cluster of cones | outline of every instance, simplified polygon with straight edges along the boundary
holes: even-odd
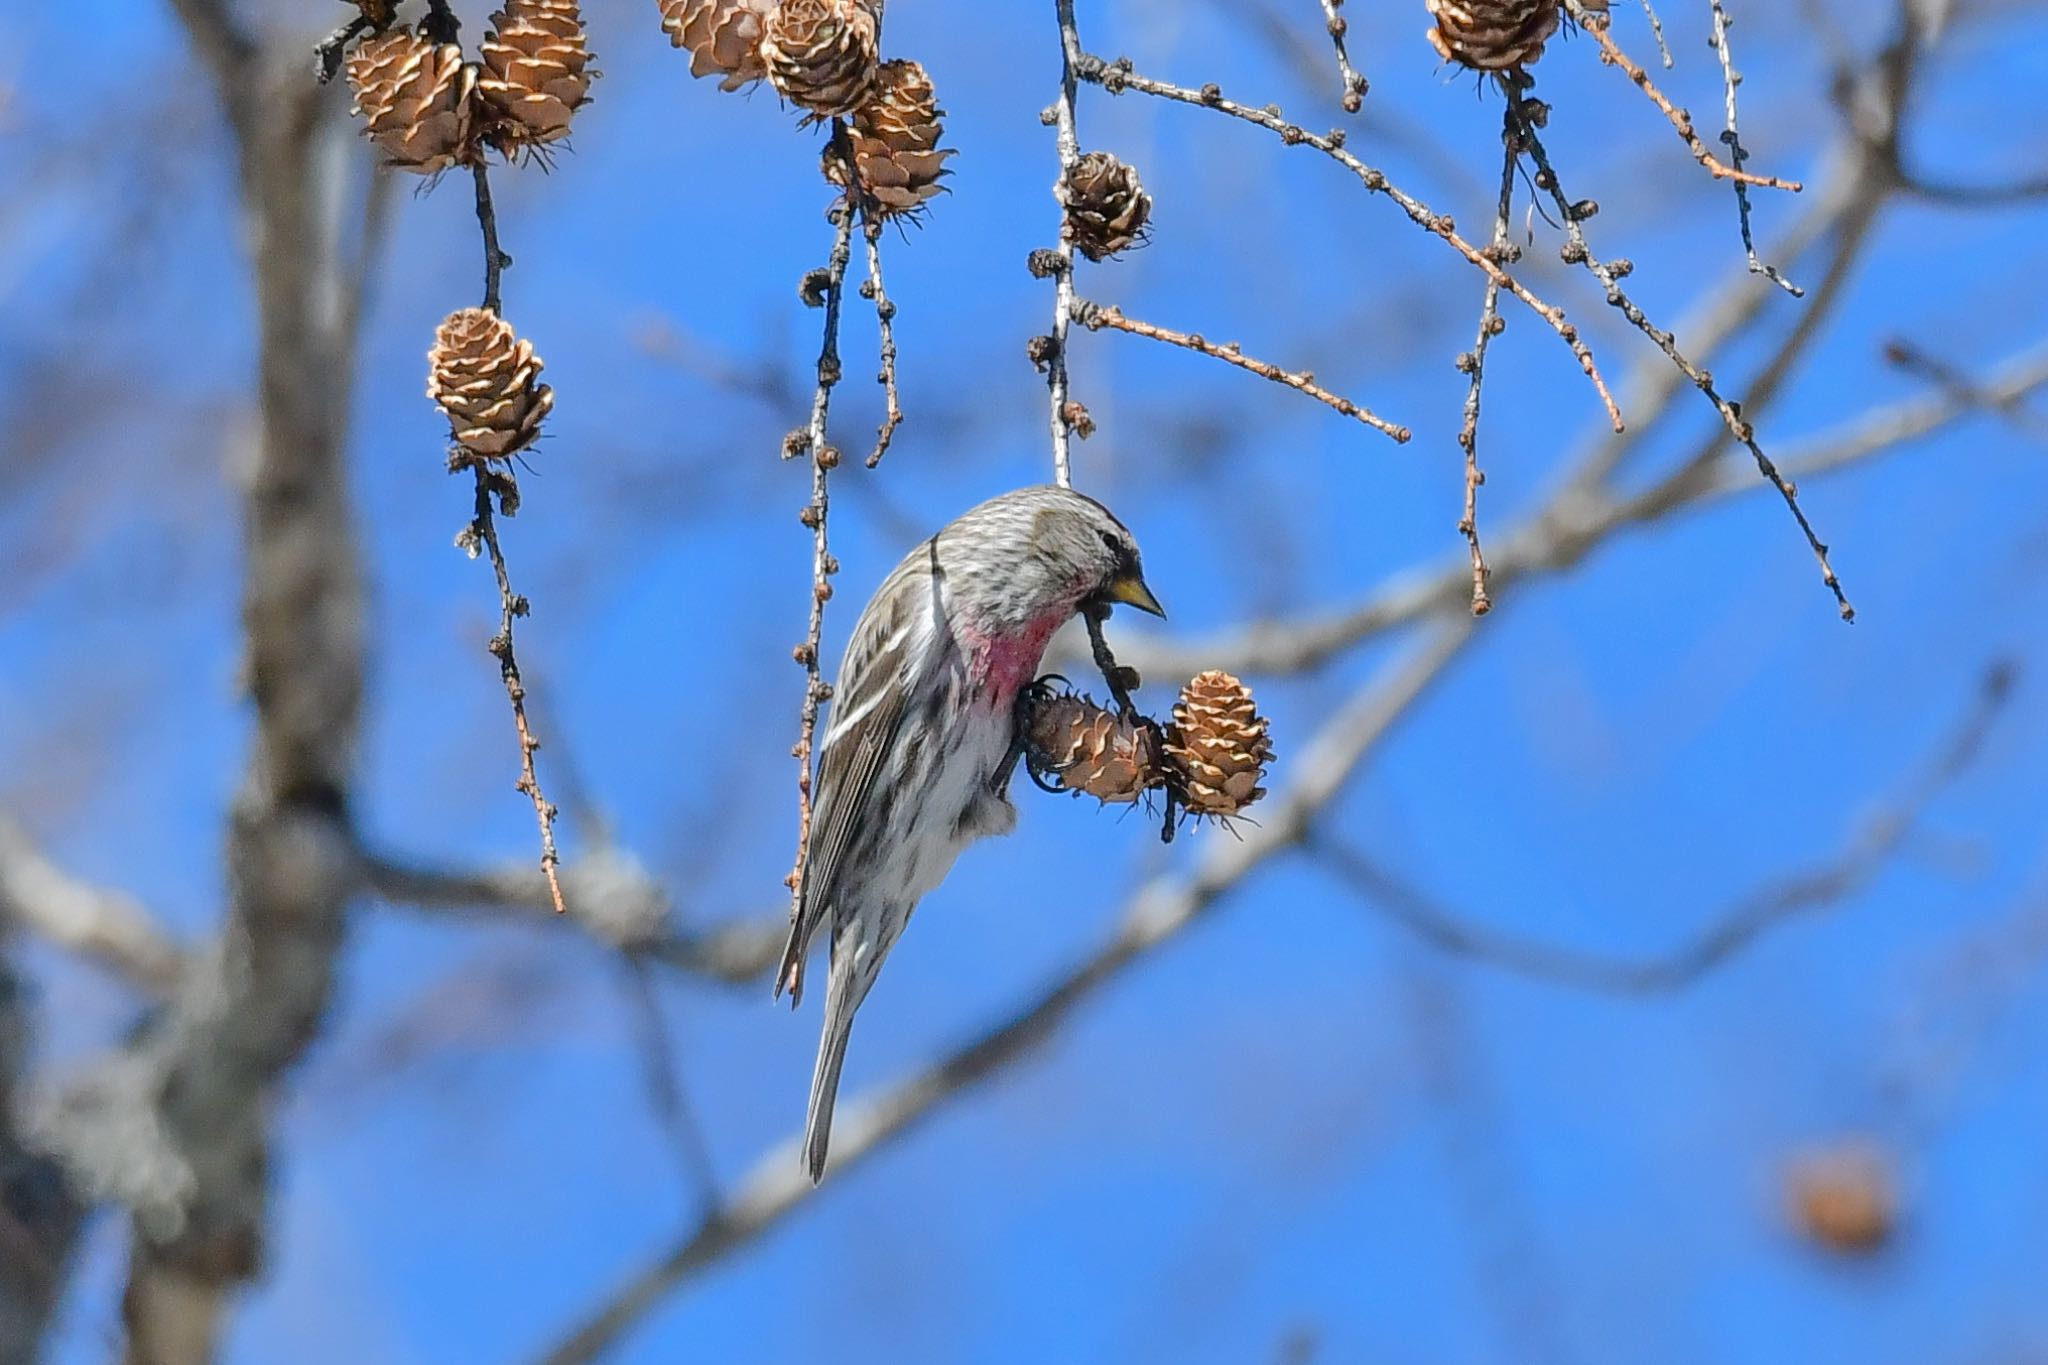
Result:
[[[1429,40],[1443,59],[1483,72],[1521,70],[1537,61],[1566,15],[1560,0],[1426,0],[1426,8],[1435,21],[1428,33]],[[1605,15],[1610,0],[1581,0],[1582,8],[1590,15]]]
[[[473,61],[436,29],[433,15],[416,29],[397,22],[395,0],[353,0],[368,31],[347,57],[345,69],[367,135],[394,168],[432,176],[455,166],[481,166],[486,148],[506,156],[539,155],[566,136],[596,77],[577,0],[503,0]],[[553,389],[538,380],[544,366],[532,347],[491,307],[452,312],[440,325],[429,358],[428,393],[451,423],[451,470],[514,456],[532,444],[553,404]]]
[[[487,146],[508,157],[537,151],[568,136],[574,113],[586,103],[595,77],[577,0],[504,0],[479,48],[480,61],[470,61],[456,43],[436,41],[425,32],[396,23],[392,0],[354,0],[372,29],[348,57],[345,70],[368,135],[394,167],[425,175],[478,162]]]
[[[943,116],[932,81],[922,65],[912,60],[881,60],[879,7],[866,0],[658,0],[663,27],[676,47],[690,51],[693,76],[720,78],[721,88],[732,92],[765,79],[785,101],[805,111],[810,121],[845,120],[843,137],[837,134],[824,159],[825,174],[834,184],[859,189],[880,218],[914,213],[941,192],[950,150],[939,148]]]
[[[1041,683],[1026,694],[1020,719],[1026,763],[1043,786],[1090,795],[1107,804],[1131,804],[1155,791],[1164,792],[1173,805],[1194,815],[1227,818],[1241,813],[1266,793],[1260,784],[1273,755],[1268,724],[1245,685],[1229,673],[1213,670],[1198,675],[1183,688],[1168,724],[1102,707],[1087,697]]]

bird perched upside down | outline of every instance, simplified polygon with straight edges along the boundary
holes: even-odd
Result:
[[[852,1021],[919,900],[943,880],[962,848],[980,837],[1011,832],[1017,815],[1005,791],[1017,754],[1013,717],[1018,695],[1036,676],[1049,637],[1080,609],[1119,602],[1164,615],[1142,576],[1139,550],[1127,529],[1095,500],[1060,487],[1029,487],[974,507],[912,551],[881,585],[854,626],[835,687],[817,772],[815,813],[804,857],[797,910],[775,988],[800,998],[809,942],[830,918],[830,968],[822,1034],[808,1108],[803,1160],[814,1183],[823,1177],[833,1110]]]

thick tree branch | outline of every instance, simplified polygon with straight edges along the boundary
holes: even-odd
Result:
[[[600,846],[563,870],[564,891],[571,908],[566,919],[612,947],[690,975],[735,986],[762,983],[780,955],[787,932],[787,913],[778,911],[724,921],[707,929],[684,931],[673,927],[668,893],[629,855]],[[368,891],[391,904],[429,911],[530,916],[536,921],[556,922],[549,887],[538,869],[523,865],[476,869],[455,869],[413,864],[371,853],[358,853],[358,875]]]
[[[236,85],[223,91],[235,127],[259,308],[261,432],[245,491],[243,624],[248,684],[256,719],[253,751],[230,818],[227,850],[230,902],[222,935],[127,1061],[135,1076],[99,1094],[102,1154],[132,1165],[118,1176],[134,1212],[124,1312],[129,1365],[206,1365],[214,1356],[223,1315],[237,1286],[261,1270],[266,1219],[271,1118],[282,1077],[319,1030],[329,999],[351,886],[352,850],[345,825],[362,688],[362,591],[342,463],[351,362],[344,313],[331,305],[347,291],[335,210],[347,201],[330,179],[347,164],[312,154],[339,105],[333,91],[311,98],[302,62],[267,53],[253,60],[234,54]],[[217,6],[180,0],[204,48],[233,55]]]
[[[181,979],[186,966],[184,954],[134,897],[77,880],[47,860],[19,824],[0,816],[0,928],[10,921],[50,942],[107,966],[152,999],[169,994]]]

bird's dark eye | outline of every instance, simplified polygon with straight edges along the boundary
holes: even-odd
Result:
[[[1113,552],[1120,552],[1122,547],[1120,539],[1112,532],[1105,530],[1098,532],[1105,546]]]

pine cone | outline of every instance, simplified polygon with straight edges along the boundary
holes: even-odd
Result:
[[[783,97],[821,119],[852,113],[866,100],[875,83],[878,67],[878,27],[875,15],[858,0],[781,0],[763,27],[760,50],[769,81]]]
[[[1258,713],[1252,694],[1236,677],[1213,669],[1197,676],[1185,686],[1174,708],[1174,722],[1166,734],[1166,753],[1178,775],[1182,803],[1195,815],[1235,816],[1265,794],[1259,783],[1272,756],[1267,720]]]
[[[1063,236],[1092,261],[1100,262],[1132,246],[1142,238],[1151,212],[1151,200],[1143,189],[1135,170],[1109,153],[1091,152],[1081,157],[1056,186],[1056,196],[1064,207]]]
[[[857,112],[848,131],[854,162],[863,190],[879,205],[883,217],[914,212],[942,190],[943,162],[955,152],[937,149],[944,111],[938,107],[933,86],[922,65],[914,61],[896,60],[879,65],[874,91]],[[847,181],[840,159],[828,147],[825,164],[827,179],[843,186]]]
[[[1541,58],[1547,40],[1558,30],[1561,12],[1558,0],[1426,0],[1427,10],[1436,20],[1427,37],[1441,57],[1479,71],[1504,71],[1529,66]],[[1605,12],[1608,0],[1585,0],[1587,10]]]
[[[760,52],[762,31],[768,15],[775,9],[775,0],[659,0],[663,26],[675,47],[690,50],[692,75],[699,78],[716,74],[722,76],[721,89],[732,92],[767,76]]]
[[[458,452],[455,463],[469,463],[469,457],[504,458],[530,445],[553,404],[553,389],[536,381],[543,367],[530,342],[518,338],[511,325],[498,315],[479,307],[452,312],[440,325],[431,353],[427,393],[450,419],[453,438],[467,455]]]
[[[1165,776],[1156,728],[1125,719],[1081,695],[1048,695],[1032,704],[1025,718],[1025,740],[1033,772],[1057,777],[1063,789],[1089,794],[1106,804],[1127,804],[1139,800],[1147,790],[1164,784]]]
[[[501,150],[553,142],[567,135],[572,114],[589,100],[588,89],[597,72],[589,67],[590,55],[577,0],[504,0],[504,8],[492,16],[492,30],[481,43],[483,69],[477,87],[498,116],[491,137]]]
[[[433,174],[474,157],[471,96],[477,79],[476,68],[465,63],[459,46],[434,44],[401,27],[363,41],[347,61],[347,74],[355,95],[355,112],[366,118],[368,134],[395,166],[421,174]]]

